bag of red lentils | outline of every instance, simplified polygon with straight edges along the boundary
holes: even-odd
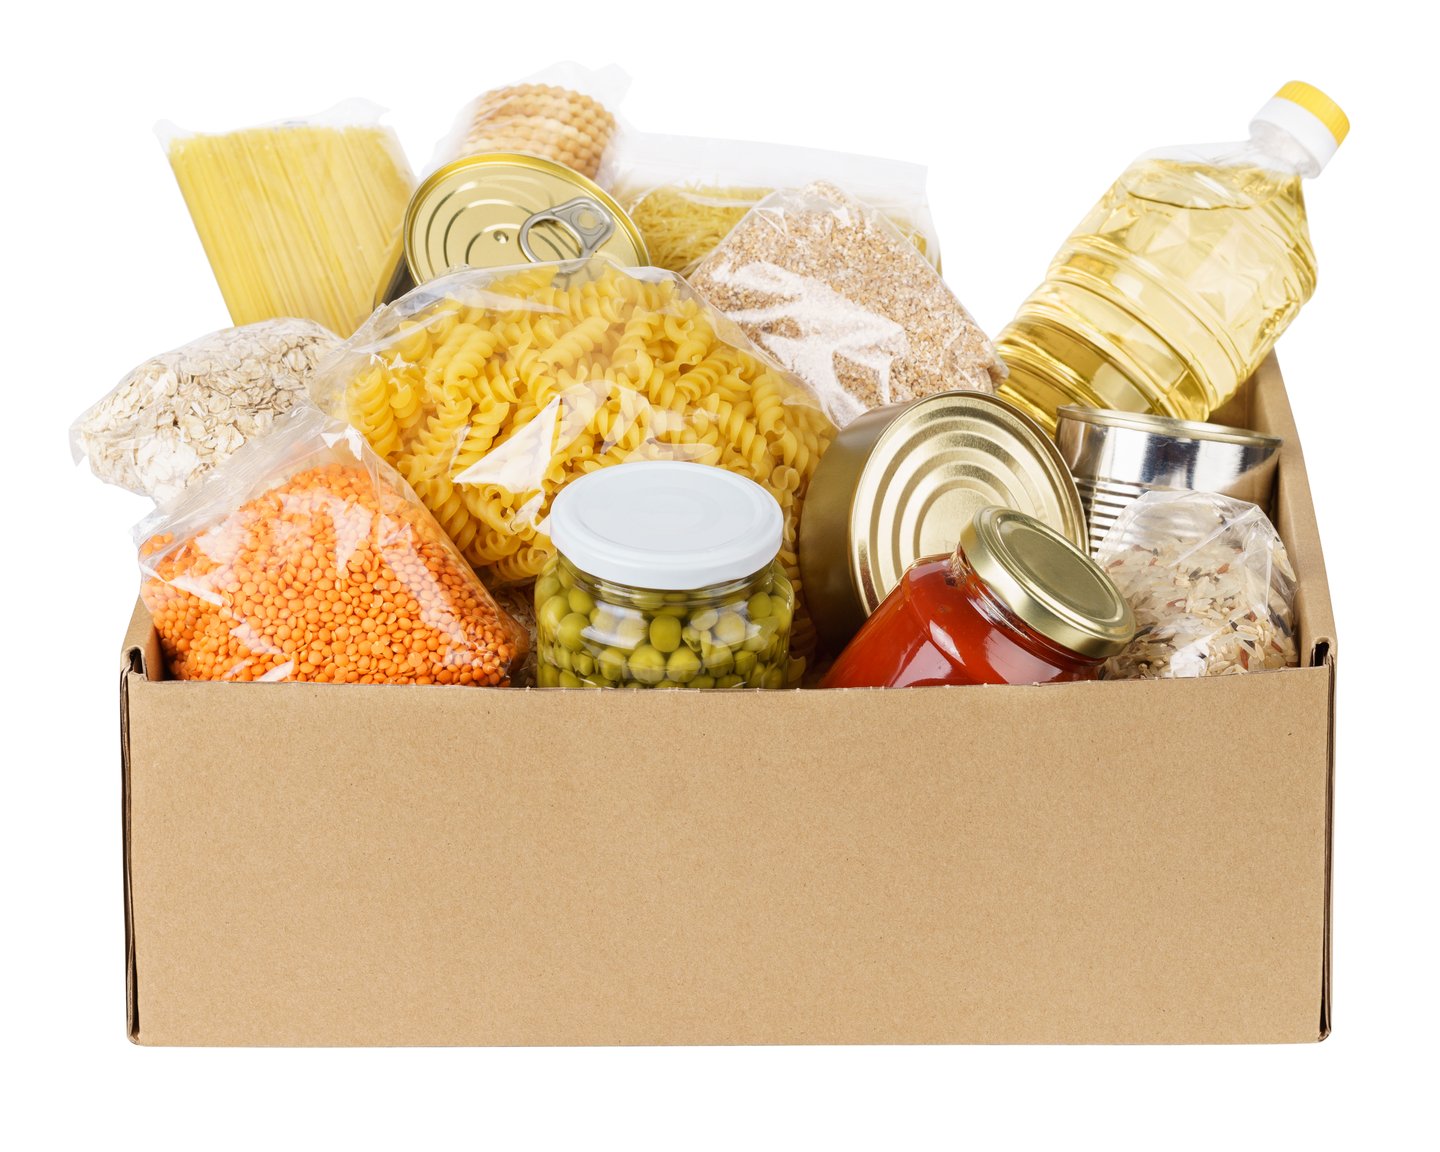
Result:
[[[467,562],[399,475],[372,452],[361,434],[306,406],[276,421],[267,435],[247,444],[177,502],[161,508],[136,528],[144,602],[154,621],[171,676],[179,679],[503,686],[528,649],[528,635],[495,602]]]

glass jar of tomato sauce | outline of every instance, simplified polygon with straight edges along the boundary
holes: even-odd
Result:
[[[1106,659],[1122,650],[1135,635],[1132,611],[1112,581],[1082,550],[1034,518],[1014,510],[993,506],[982,508],[964,530],[955,555],[926,558],[913,564],[836,660],[820,685],[825,688],[981,684],[1032,684],[1093,679]]]

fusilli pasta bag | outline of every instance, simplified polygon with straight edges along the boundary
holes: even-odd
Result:
[[[814,647],[814,631],[804,605],[795,543],[806,487],[835,429],[803,384],[758,353],[735,327],[716,315],[678,276],[656,269],[625,269],[601,259],[575,274],[550,264],[503,270],[463,270],[422,286],[374,315],[312,378],[312,392],[320,406],[360,429],[374,448],[404,476],[487,583],[514,584],[535,578],[553,551],[545,529],[551,499],[571,479],[596,469],[633,460],[680,460],[714,465],[744,474],[770,490],[786,514],[781,560],[797,591],[792,682],[797,682]]]

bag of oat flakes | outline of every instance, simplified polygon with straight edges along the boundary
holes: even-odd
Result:
[[[1101,677],[1111,679],[1214,676],[1283,668],[1297,664],[1295,601],[1296,579],[1283,543],[1267,516],[1256,505],[1213,493],[1151,491],[1124,509],[1100,545],[1097,560],[1128,600],[1136,618],[1137,634],[1129,648],[1106,663]]]
[[[274,319],[214,332],[142,363],[127,374],[114,389],[79,417],[71,427],[71,447],[76,462],[88,457],[92,471],[100,479],[165,503],[217,466],[247,442],[266,431],[274,419],[306,399],[306,378],[326,353],[340,344],[339,337],[315,322],[299,319]]]

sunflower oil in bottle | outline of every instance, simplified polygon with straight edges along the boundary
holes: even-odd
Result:
[[[1307,83],[1290,82],[1256,114],[1247,142],[1162,150],[1136,160],[1073,232],[1052,262],[1046,281],[1029,297],[995,343],[1010,372],[1000,393],[1054,431],[1057,407],[1073,404],[1204,420],[1252,374],[1315,288],[1316,270],[1306,219],[1301,181],[1319,174],[1349,130],[1341,108]]]

